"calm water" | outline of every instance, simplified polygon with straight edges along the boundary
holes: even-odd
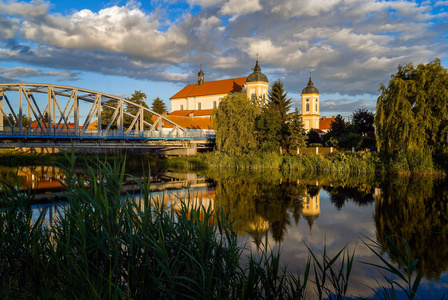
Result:
[[[440,299],[448,288],[448,228],[448,185],[446,180],[435,180],[428,178],[395,178],[381,179],[364,176],[355,178],[345,177],[308,177],[271,171],[267,172],[245,173],[185,174],[169,172],[161,172],[152,175],[153,186],[166,191],[154,191],[154,197],[162,196],[169,205],[178,205],[178,199],[188,197],[203,205],[225,213],[229,218],[236,221],[240,243],[258,256],[260,248],[267,247],[274,249],[281,248],[282,262],[293,272],[303,273],[309,253],[307,246],[319,254],[325,246],[330,258],[346,246],[350,253],[355,251],[355,263],[352,271],[349,289],[350,295],[372,298],[374,294],[370,288],[386,282],[376,269],[363,263],[380,264],[379,258],[363,244],[376,242],[392,252],[385,240],[385,235],[397,234],[393,239],[404,249],[399,236],[407,240],[415,258],[419,258],[418,268],[425,276],[419,289],[419,296],[423,299]],[[58,168],[21,168],[18,173],[18,180],[22,185],[35,189],[40,201],[58,194],[60,187],[58,179],[64,179],[64,174]],[[51,218],[63,213],[63,206],[68,204],[62,202],[55,204],[39,204],[34,206],[36,219],[43,212],[51,223]],[[3,168],[0,177],[9,178]],[[132,179],[127,182],[128,189],[132,190]],[[310,284],[309,295],[314,293]]]

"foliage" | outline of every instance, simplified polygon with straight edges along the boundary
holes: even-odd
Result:
[[[406,67],[399,66],[397,73],[392,75],[387,87],[381,83],[380,88],[382,93],[377,102],[377,112],[375,118],[378,150],[389,152],[420,148],[443,149],[448,146],[448,70],[442,67],[440,59],[436,59],[428,64],[420,64],[415,68],[410,62]]]
[[[117,101],[115,100],[109,100],[102,106],[101,117],[101,125],[102,129],[106,129],[112,118],[114,113],[114,111],[117,106]],[[115,118],[115,119],[112,123],[110,128],[113,129],[117,129],[117,118]]]
[[[153,101],[151,106],[151,110],[159,114],[162,114],[168,111],[168,110],[163,100],[162,100],[158,97],[156,97]]]
[[[4,116],[3,122],[3,126],[8,127],[9,127],[11,123],[12,127],[17,127],[19,126],[19,122],[17,122],[12,113],[9,113],[6,117],[6,119]],[[28,126],[30,120],[29,119],[26,114],[23,114],[22,117],[22,126],[24,127]],[[19,118],[18,114],[17,117],[18,118]],[[31,121],[32,123],[32,120]]]
[[[276,151],[283,144],[283,140],[282,131],[285,127],[281,117],[281,113],[276,106],[268,104],[268,105],[261,108],[260,114],[256,117],[255,122],[255,126],[260,144],[263,151]]]
[[[321,144],[322,146],[322,140],[319,134],[316,130],[312,128],[308,133],[308,137],[307,141],[308,145],[315,144]]]
[[[330,126],[329,132],[328,133],[332,136],[339,138],[345,134],[346,133],[347,133],[348,128],[347,124],[344,120],[342,116],[343,115],[338,114],[335,118],[335,121],[331,121]]]
[[[236,154],[249,152],[257,148],[257,142],[254,134],[255,132],[255,119],[258,113],[258,109],[246,96],[244,92],[232,93],[221,99],[219,109],[213,111],[214,124],[216,135],[216,146],[218,150],[227,153],[232,153]]]
[[[136,90],[131,96],[129,99],[129,97],[125,98],[125,99],[134,103],[138,105],[140,105],[146,108],[149,108],[147,104],[146,103],[146,99],[147,97],[145,93]],[[134,117],[138,112],[139,108],[129,105],[128,104],[124,111],[133,115]],[[132,123],[133,119],[133,117],[126,115],[124,117],[124,124],[129,127]],[[152,124],[151,115],[147,113],[145,113],[143,118],[145,119],[143,120],[147,122]]]
[[[374,114],[364,109],[357,109],[352,115],[352,123],[355,127],[357,132],[358,133],[364,136],[368,134],[369,133],[373,134],[374,130]]]
[[[287,117],[291,104],[292,99],[291,98],[287,98],[287,93],[284,89],[283,84],[280,80],[276,80],[272,85],[268,95],[269,103],[270,106],[274,106],[279,112],[280,113],[281,121],[283,124],[287,121]]]
[[[287,138],[287,147],[290,149],[301,148],[306,146],[306,139],[307,141],[306,131],[300,114],[297,107],[294,112],[289,116],[287,125],[288,125],[289,136]]]

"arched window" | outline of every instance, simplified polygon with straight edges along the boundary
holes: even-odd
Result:
[[[306,99],[305,111],[308,112],[310,111],[310,106],[309,99]]]
[[[318,112],[318,101],[316,98],[315,111]]]

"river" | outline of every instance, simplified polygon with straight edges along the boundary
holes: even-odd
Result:
[[[371,288],[386,283],[379,269],[368,264],[381,264],[380,260],[366,245],[379,245],[393,254],[397,253],[388,241],[386,236],[396,243],[401,251],[405,252],[403,240],[407,241],[414,259],[419,259],[417,268],[424,276],[417,294],[423,299],[440,299],[447,292],[448,270],[448,185],[446,180],[439,179],[406,177],[378,178],[371,176],[305,176],[301,174],[287,174],[271,170],[267,172],[214,172],[200,173],[154,172],[151,177],[154,198],[165,200],[169,206],[178,205],[179,199],[189,198],[193,201],[221,212],[234,222],[238,232],[240,245],[244,246],[255,255],[259,255],[262,248],[281,249],[281,261],[291,272],[302,274],[311,249],[318,258],[325,248],[328,256],[332,257],[345,247],[350,254],[354,252],[355,261],[350,275],[349,294],[356,297],[376,298]],[[0,178],[11,181],[17,180],[17,185],[33,191],[36,203],[33,207],[36,220],[41,215],[46,215],[46,222],[50,222],[64,211],[65,202],[60,181],[66,178],[61,168],[45,167],[22,167],[17,170],[0,168]],[[134,180],[143,179],[143,172],[133,170],[134,174],[126,176],[124,192],[134,193],[138,202],[139,190]],[[386,251],[380,251],[382,256],[396,267],[396,261],[389,256]],[[397,292],[398,299],[404,297],[403,293]],[[313,294],[313,288],[310,284],[308,293]],[[12,170],[17,176],[10,176]]]

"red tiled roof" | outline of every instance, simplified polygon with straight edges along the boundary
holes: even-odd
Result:
[[[211,109],[207,109],[205,110],[182,110],[174,111],[170,113],[170,116],[190,116],[191,113],[194,116],[207,116],[212,115],[213,110]]]
[[[189,129],[214,129],[212,128],[211,119],[209,118],[194,118],[186,116],[179,116],[167,115],[169,116],[165,116],[165,117],[183,127]],[[167,128],[173,128],[174,126],[166,122],[165,121],[164,127]],[[158,118],[155,116],[153,116],[153,121],[154,121]]]
[[[231,92],[240,92],[243,86],[246,82],[246,76],[241,78],[237,78],[206,82],[199,86],[196,84],[192,84],[188,85],[181,90],[169,99],[183,98],[188,97],[203,96],[217,94],[227,94]]]
[[[328,118],[324,116],[325,117],[320,118],[319,123],[319,128],[323,130],[327,130],[330,129],[332,120],[333,121],[335,121],[335,117],[333,116],[330,118]]]

